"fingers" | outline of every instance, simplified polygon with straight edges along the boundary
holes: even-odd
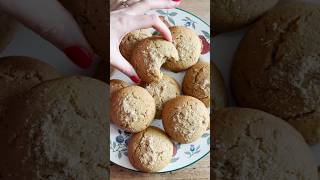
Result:
[[[140,14],[140,15],[145,13],[146,11],[154,9],[166,9],[173,8],[179,5],[181,1],[182,0],[142,0],[139,2],[134,4],[126,9],[129,14],[133,14],[137,15]]]
[[[110,53],[112,54],[111,60],[110,62],[112,66],[113,66],[123,73],[127,75],[132,81],[138,84],[140,81],[137,74],[136,73],[134,69],[130,63],[123,57],[119,51],[118,51]]]
[[[76,22],[73,18],[70,13],[63,8],[57,0],[23,0],[25,1],[17,0],[0,0],[0,8],[4,11],[13,16],[19,21],[26,26],[30,28],[44,38],[60,49],[64,51],[67,56],[72,59],[73,62],[82,68],[86,68],[91,64],[93,57],[92,55],[93,53],[90,46],[81,31]]]

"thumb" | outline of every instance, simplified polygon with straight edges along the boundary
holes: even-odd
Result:
[[[138,84],[140,83],[140,80],[137,74],[131,64],[123,57],[119,51],[115,51],[117,52],[111,53],[112,54],[110,64],[126,75],[134,82]]]
[[[62,6],[57,0],[0,0],[0,8],[5,12],[15,17],[19,21],[23,24],[31,29],[42,37],[50,42],[65,53],[74,63],[80,67],[85,68],[89,67],[94,58],[93,52],[91,48],[78,25],[69,12],[65,9]]]

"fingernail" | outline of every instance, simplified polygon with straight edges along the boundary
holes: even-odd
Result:
[[[173,0],[171,1],[179,2],[182,0]]]
[[[130,79],[137,84],[141,83],[140,82],[139,78],[136,76],[131,76]]]
[[[66,49],[65,47],[64,52],[69,59],[74,63],[81,68],[86,69],[90,66],[93,60],[93,58],[91,54],[85,49],[81,47],[77,46],[72,46],[67,48]]]

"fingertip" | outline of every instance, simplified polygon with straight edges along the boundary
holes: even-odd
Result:
[[[138,84],[142,81],[138,78],[138,76],[133,75],[135,76],[130,76],[130,78],[134,83]]]
[[[93,61],[93,55],[87,50],[86,49],[79,46],[73,46],[63,49],[63,51],[68,58],[75,64],[79,67],[83,69],[85,69],[89,68]]]

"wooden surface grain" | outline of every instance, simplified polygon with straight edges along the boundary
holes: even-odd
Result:
[[[110,179],[113,180],[153,180],[205,180],[210,179],[210,154],[199,161],[192,165],[181,170],[176,171],[168,173],[155,174],[141,173],[131,171],[114,164],[111,164],[110,169]],[[205,21],[210,25],[210,0],[183,0],[179,8],[183,9],[192,13],[199,17]]]

